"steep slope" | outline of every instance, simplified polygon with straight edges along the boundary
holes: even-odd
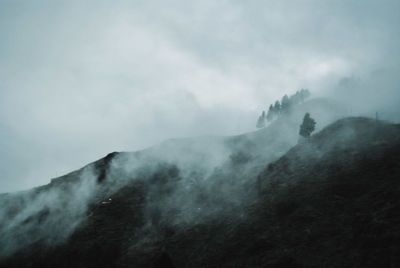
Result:
[[[202,137],[170,140],[142,151],[131,153],[113,153],[79,170],[52,180],[50,184],[26,191],[8,194],[0,194],[0,238],[0,258],[6,256],[37,243],[55,245],[69,237],[80,224],[85,221],[90,212],[88,207],[107,201],[109,197],[119,189],[136,180],[142,180],[166,168],[173,167],[179,170],[179,182],[168,204],[171,209],[181,208],[182,201],[186,204],[184,217],[186,221],[191,221],[199,215],[190,213],[194,207],[208,216],[215,215],[229,207],[240,207],[244,199],[254,198],[254,193],[243,192],[244,185],[255,183],[257,176],[266,164],[277,159],[297,142],[298,127],[305,110],[317,115],[318,127],[339,116],[340,105],[323,99],[314,99],[296,107],[291,115],[282,117],[261,130],[232,137]],[[213,195],[211,203],[203,204],[202,199]],[[202,206],[212,205],[216,210],[202,210]],[[231,199],[232,194],[241,198]],[[154,202],[156,206],[162,205]]]
[[[42,240],[2,260],[0,267],[216,267],[398,267],[400,263],[400,199],[400,126],[387,124],[364,118],[346,118],[329,125],[306,142],[295,146],[276,161],[265,166],[254,182],[246,180],[238,184],[234,181],[242,179],[241,162],[230,163],[232,170],[228,172],[216,170],[208,177],[213,183],[199,183],[188,189],[179,185],[188,185],[185,176],[175,164],[163,162],[154,169],[140,169],[135,172],[135,180],[129,180],[124,184],[118,184],[111,192],[108,181],[115,182],[118,176],[127,176],[131,170],[120,171],[126,165],[116,166],[110,164],[115,154],[94,164],[99,171],[110,165],[106,175],[97,174],[96,180],[103,181],[87,208],[86,218],[64,242],[46,244]],[[229,176],[238,169],[240,176]],[[62,185],[66,180],[58,180],[53,182]],[[40,227],[40,219],[34,218],[35,223]],[[226,185],[235,184],[232,189]]]

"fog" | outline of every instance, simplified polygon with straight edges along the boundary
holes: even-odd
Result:
[[[259,188],[268,189],[270,180],[260,181],[260,176],[280,179],[285,160],[280,157],[293,150],[287,170],[304,170],[296,161],[302,157],[315,160],[339,145],[348,146],[363,131],[372,135],[367,118],[359,121],[363,128],[357,129],[352,124],[341,129],[327,143],[325,126],[345,117],[362,115],[400,123],[399,32],[399,1],[337,1],[333,2],[309,1],[252,1],[248,4],[237,1],[206,1],[196,3],[180,1],[86,1],[51,2],[47,1],[0,1],[0,193],[26,190],[9,194],[0,194],[0,259],[33,245],[59,245],[84,224],[90,223],[99,208],[108,207],[113,211],[121,196],[141,208],[134,211],[140,220],[131,223],[135,228],[135,238],[128,250],[140,250],[158,239],[160,230],[166,226],[181,229],[220,219],[237,223],[246,219],[247,208],[258,198]],[[312,98],[293,107],[292,113],[269,122],[266,127],[256,131],[256,121],[260,113],[285,94],[291,95],[301,88],[309,88]],[[317,121],[313,145],[299,147],[299,126],[306,111]],[[269,173],[269,164],[277,160],[278,168]],[[337,162],[352,159],[350,155]],[[128,190],[135,187],[134,195]]]
[[[383,119],[398,121],[399,85],[398,70],[399,18],[396,12],[399,8],[399,1],[337,1],[333,2],[307,1],[254,1],[247,3],[236,1],[202,1],[198,3],[179,1],[113,1],[86,1],[51,2],[47,1],[0,1],[0,150],[0,192],[8,192],[45,184],[52,178],[65,174],[113,151],[136,151],[172,138],[211,135],[232,135],[254,130],[257,117],[272,102],[301,88],[309,88],[314,96],[331,96],[348,103],[350,114],[361,113],[374,116],[376,110]]]
[[[0,212],[0,249],[0,259],[28,246],[31,246],[40,242],[46,245],[56,245],[68,238],[79,224],[84,220],[87,215],[87,207],[92,199],[94,194],[99,187],[96,184],[96,178],[90,166],[81,172],[74,183],[67,183],[57,187],[42,188],[35,191],[29,191],[3,195],[0,198],[2,205]]]
[[[317,131],[339,118],[346,116],[346,111],[341,104],[325,99],[313,99],[292,107],[292,113],[280,117],[269,123],[267,127],[255,132],[229,137],[208,136],[180,139],[172,139],[138,152],[113,153],[100,160],[90,164],[77,171],[55,179],[48,185],[28,191],[0,195],[0,259],[31,246],[42,245],[53,247],[65,241],[78,228],[88,224],[96,229],[99,220],[91,217],[102,217],[101,211],[122,211],[127,217],[131,214],[129,225],[135,227],[135,239],[131,241],[132,250],[146,248],[148,241],[157,241],[165,227],[183,229],[197,225],[222,220],[230,220],[237,223],[247,218],[246,207],[257,199],[259,174],[272,162],[277,160],[298,142],[298,124],[306,111],[311,113],[318,123]],[[129,202],[129,206],[124,208],[123,203]],[[132,212],[128,207],[133,207]]]

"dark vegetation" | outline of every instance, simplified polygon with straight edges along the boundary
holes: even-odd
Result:
[[[275,104],[270,104],[267,114],[263,110],[257,121],[256,126],[258,128],[262,128],[266,126],[266,121],[270,122],[282,116],[290,115],[294,109],[296,105],[304,102],[311,95],[308,89],[301,89],[294,94],[290,96],[284,95],[280,103],[279,100],[276,100]]]
[[[315,130],[315,126],[316,124],[315,120],[311,118],[309,113],[306,113],[303,119],[303,121],[300,127],[299,135],[305,138],[306,138],[310,137],[311,133]]]
[[[400,126],[364,118],[344,118],[328,126],[304,142],[293,147],[278,159],[266,159],[257,154],[259,145],[249,136],[238,136],[225,141],[233,149],[226,163],[215,169],[209,178],[217,182],[210,184],[202,183],[200,179],[188,193],[193,198],[181,200],[195,200],[200,210],[212,210],[222,203],[227,203],[211,215],[190,211],[196,220],[184,221],[186,206],[165,206],[176,193],[185,176],[179,166],[169,163],[160,163],[150,172],[146,167],[135,173],[135,179],[119,185],[117,181],[122,177],[128,177],[130,173],[112,165],[113,159],[119,158],[121,167],[133,157],[125,153],[114,153],[94,163],[97,191],[89,198],[88,207],[84,219],[70,236],[61,242],[48,244],[40,240],[0,260],[0,267],[400,267],[400,140]],[[77,173],[53,181],[48,187],[67,187],[67,181],[77,180]],[[42,211],[27,221],[36,221],[38,225],[48,216],[48,212]],[[263,132],[256,132],[252,135],[275,134],[270,126]],[[239,189],[227,187],[242,179]],[[239,203],[227,202],[227,195]],[[194,172],[190,177],[202,176]],[[274,141],[285,142],[277,137]],[[162,196],[162,203],[157,202]]]

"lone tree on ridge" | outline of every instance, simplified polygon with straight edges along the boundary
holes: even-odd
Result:
[[[303,119],[303,123],[301,124],[299,133],[302,137],[306,138],[310,137],[311,133],[315,130],[316,121],[312,118],[311,118],[309,113],[306,113]]]

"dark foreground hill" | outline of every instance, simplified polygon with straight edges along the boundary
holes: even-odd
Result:
[[[1,236],[0,241],[1,254],[0,267],[400,267],[400,145],[400,126],[362,118],[346,118],[329,125],[309,140],[293,147],[278,159],[279,152],[275,149],[274,159],[262,154],[254,139],[238,137],[225,141],[228,145],[218,148],[213,158],[184,145],[171,160],[154,161],[153,154],[144,152],[134,154],[114,153],[77,172],[55,180],[50,184],[27,192],[0,196],[0,200],[6,209],[1,216],[7,220],[0,223]],[[282,139],[281,150],[291,148],[292,139]],[[221,143],[206,142],[214,149]],[[217,156],[227,157],[230,161],[219,161]],[[166,144],[163,151],[176,147]],[[36,206],[27,206],[26,202],[35,202]],[[212,170],[204,168],[214,163]],[[177,156],[187,153],[183,160]],[[197,155],[191,160],[194,151]]]

